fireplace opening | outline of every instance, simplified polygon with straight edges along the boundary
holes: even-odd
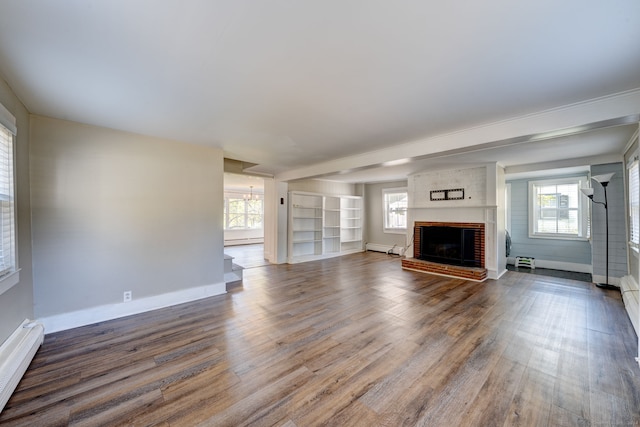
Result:
[[[419,226],[419,253],[417,258],[427,261],[435,262],[445,264],[472,267],[481,267],[483,264],[483,251],[481,250],[482,240],[481,230],[477,228],[467,228],[456,226]]]

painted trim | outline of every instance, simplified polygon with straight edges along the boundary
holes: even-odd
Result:
[[[7,291],[17,284],[19,283],[19,270],[18,270],[8,274],[0,280],[0,295]]]
[[[408,223],[404,228],[390,228],[386,227],[387,215],[387,206],[385,200],[385,194],[393,194],[404,193],[408,196],[408,185],[403,187],[398,187],[382,188],[382,198],[381,196],[382,204],[383,228],[383,233],[390,234],[407,234]],[[408,220],[408,202],[405,212]]]
[[[264,238],[262,237],[257,237],[255,238],[243,238],[224,240],[224,246],[235,246],[253,244],[264,244]]]
[[[503,271],[499,273],[495,279],[496,280],[500,279],[501,277],[505,275],[508,271],[509,270],[505,269]],[[492,278],[494,277],[489,277],[489,276],[493,275],[490,272],[494,270],[488,270],[488,277],[494,279]]]
[[[590,206],[578,189],[589,187],[589,180],[587,175],[580,175],[573,177],[559,177],[528,181],[528,191],[527,195],[528,211],[528,238],[533,239],[539,238],[544,239],[575,240],[587,241],[588,221],[587,222],[588,215],[586,213]],[[574,184],[577,186],[578,202],[577,210],[579,227],[578,234],[542,233],[535,230],[539,218],[538,214],[540,210],[535,196],[537,187],[553,186],[563,185],[561,184]]]
[[[628,152],[635,142],[639,137],[640,129],[636,129],[634,133],[629,140],[623,151],[625,154]]]
[[[144,298],[135,299],[130,302],[104,305],[71,312],[58,314],[38,319],[44,325],[46,334],[52,333],[128,316],[180,304],[226,293],[226,283],[217,283],[211,285],[201,286]]]

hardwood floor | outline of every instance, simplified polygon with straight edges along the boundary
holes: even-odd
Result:
[[[234,293],[46,336],[44,344],[1,415],[0,424],[10,426],[70,425],[209,426],[504,426],[640,426],[640,368],[636,362],[637,340],[618,293],[599,289],[589,283],[509,271],[501,280],[476,283],[400,270],[400,259],[377,253],[362,253],[316,262],[255,268],[245,271],[244,287]]]
[[[244,245],[228,246],[224,248],[224,253],[234,258],[233,262],[244,268],[251,268],[269,265],[268,261],[264,259],[264,244],[250,244],[248,245]]]

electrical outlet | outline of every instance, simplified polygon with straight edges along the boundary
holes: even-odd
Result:
[[[130,302],[132,299],[132,291],[125,291],[124,294],[123,298],[124,302]]]

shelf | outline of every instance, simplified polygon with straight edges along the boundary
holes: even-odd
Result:
[[[363,251],[362,230],[362,196],[332,196],[314,193],[291,191],[289,195],[289,228],[288,239],[289,249],[288,262],[293,263],[308,261]]]

